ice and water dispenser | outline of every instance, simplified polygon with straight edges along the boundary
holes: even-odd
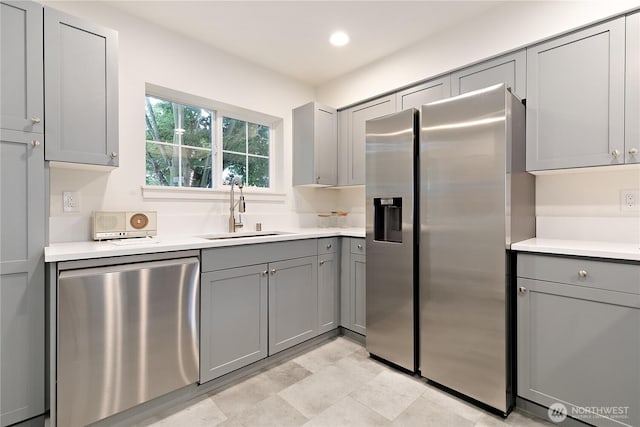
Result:
[[[401,243],[402,241],[402,197],[390,197],[388,198],[373,198],[374,210],[374,240]]]

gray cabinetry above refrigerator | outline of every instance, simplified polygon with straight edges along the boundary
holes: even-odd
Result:
[[[625,18],[621,17],[527,48],[527,170],[537,170],[622,164],[625,160],[624,148],[625,104]]]
[[[569,416],[597,426],[640,426],[640,369],[637,364],[640,357],[640,264],[582,258],[518,253],[517,279],[518,395],[547,407],[561,401],[567,408]],[[615,416],[611,416],[613,408],[618,408]]]
[[[116,32],[49,8],[45,6],[44,17],[44,75],[46,124],[46,160],[109,166],[119,166],[118,138],[118,36]]]
[[[421,105],[446,98],[451,96],[450,82],[451,82],[450,74],[419,85],[411,87],[396,93],[396,103],[398,111],[414,108],[418,109]]]
[[[511,88],[513,93],[520,99],[526,98],[526,54],[525,49],[505,55],[456,71],[451,74],[451,96],[454,96],[497,84],[504,83]]]
[[[312,102],[299,107],[293,110],[293,185],[306,185],[333,186],[337,185],[338,141],[338,114],[335,109]]]

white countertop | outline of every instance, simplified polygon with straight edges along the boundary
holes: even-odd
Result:
[[[305,228],[294,230],[277,230],[286,234],[214,240],[208,240],[202,237],[188,236],[159,237],[151,239],[137,240],[130,244],[125,241],[122,245],[109,241],[96,242],[92,241],[84,241],[52,244],[45,248],[45,262],[53,262],[110,257],[114,256],[135,255],[164,252],[220,247],[260,243],[340,236],[365,238],[365,231],[361,228]],[[224,233],[208,233],[212,234],[226,234]]]
[[[523,241],[511,245],[512,250],[527,252],[557,254],[581,256],[640,261],[640,244],[593,241],[567,240],[553,239],[534,238]]]

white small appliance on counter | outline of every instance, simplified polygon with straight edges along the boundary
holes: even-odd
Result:
[[[94,240],[118,239],[129,238],[151,237],[157,235],[157,212],[153,211],[140,212],[112,211],[94,211],[92,215],[92,236]]]

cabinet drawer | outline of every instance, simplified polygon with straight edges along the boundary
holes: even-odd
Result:
[[[640,264],[598,260],[585,258],[569,258],[553,256],[526,254],[518,254],[518,260],[517,273],[518,277],[534,279],[552,282],[564,283],[573,285],[636,294],[640,294]]]
[[[213,271],[217,270],[264,263],[288,259],[291,259],[317,255],[317,246],[316,239],[307,239],[303,240],[298,240],[268,243],[241,245],[207,249],[202,249],[201,264],[202,272]]]
[[[334,253],[338,250],[339,241],[337,237],[331,238],[322,238],[317,240],[317,249],[318,255]]]
[[[351,253],[358,254],[365,254],[366,252],[366,248],[365,239],[357,238],[352,238],[351,241]]]

